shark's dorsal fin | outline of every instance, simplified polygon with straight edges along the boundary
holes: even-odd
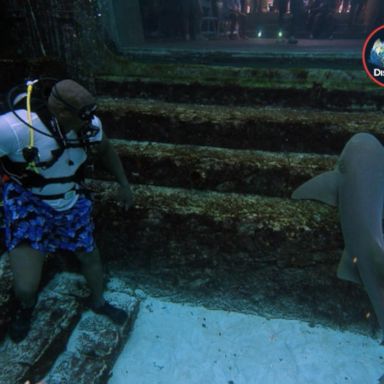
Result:
[[[349,281],[359,284],[363,284],[362,283],[358,269],[356,263],[354,263],[353,258],[352,256],[348,254],[348,252],[344,248],[341,259],[338,266],[337,274],[338,278]]]
[[[300,186],[293,192],[291,197],[294,199],[305,199],[318,200],[332,206],[337,206],[338,186],[339,173],[337,171],[333,170],[321,174],[311,179]]]

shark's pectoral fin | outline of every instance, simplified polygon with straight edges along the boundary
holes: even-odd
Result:
[[[341,279],[353,282],[358,284],[362,284],[362,283],[358,269],[356,264],[354,261],[352,256],[348,254],[348,252],[344,248],[341,259],[339,263],[337,272],[337,276]]]
[[[339,174],[337,171],[333,170],[321,174],[311,179],[300,186],[293,192],[291,197],[294,199],[305,199],[318,200],[332,206],[337,206],[338,186]]]

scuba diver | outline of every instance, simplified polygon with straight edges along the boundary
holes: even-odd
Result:
[[[11,339],[17,343],[21,341],[27,336],[30,329],[45,257],[49,253],[64,250],[73,252],[81,262],[82,270],[91,291],[89,307],[95,312],[106,316],[117,324],[123,324],[127,318],[127,313],[121,309],[114,307],[103,298],[103,273],[100,255],[93,236],[92,203],[82,187],[82,172],[89,150],[96,153],[102,164],[115,178],[119,185],[119,197],[127,210],[133,203],[132,192],[119,157],[103,131],[101,122],[95,114],[96,102],[94,97],[85,87],[70,79],[62,80],[54,84],[45,105],[38,113],[32,112],[31,104],[32,94],[39,86],[40,79],[37,83],[27,82],[27,91],[9,96],[9,102],[11,111],[0,116],[0,152],[3,180],[3,199],[5,230],[5,243],[10,259],[11,270],[13,274],[16,305],[12,314],[8,332]],[[26,109],[19,109],[19,104],[27,105]]]

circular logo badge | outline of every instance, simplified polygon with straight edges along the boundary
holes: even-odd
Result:
[[[363,48],[362,57],[364,68],[369,77],[376,83],[384,88],[384,24],[376,29],[370,34],[366,40]]]

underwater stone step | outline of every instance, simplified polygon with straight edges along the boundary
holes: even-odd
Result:
[[[288,197],[298,185],[318,174],[334,167],[337,157],[328,155],[285,153],[276,153],[252,150],[238,150],[218,148],[204,146],[178,145],[158,143],[137,142],[113,139],[112,142],[121,159],[130,182],[137,184],[145,184],[194,189],[211,190],[223,192],[232,192],[273,196]],[[95,172],[95,178],[111,180],[107,173]]]
[[[309,68],[310,61],[317,61],[321,65],[321,55],[305,52],[295,54],[279,52],[256,54],[261,67],[248,66],[241,60],[252,53],[245,51],[238,51],[229,53],[237,58],[237,65],[229,66],[200,65],[191,63],[182,65],[178,62],[167,64],[159,62],[161,55],[157,52],[158,60],[147,63],[131,60],[122,60],[118,69],[115,67],[114,73],[97,76],[96,81],[97,89],[105,94],[121,96],[120,90],[127,90],[128,83],[147,83],[160,84],[163,88],[174,85],[198,85],[202,87],[217,86],[235,90],[240,88],[244,91],[267,88],[274,89],[292,89],[303,90],[311,88],[329,90],[360,91],[372,91],[376,94],[381,94],[375,84],[369,80],[363,70],[360,57],[356,56],[351,60],[351,53],[344,54],[344,60],[351,62],[356,59],[360,61],[358,68],[351,70],[344,66],[340,70],[331,67]],[[302,65],[287,69],[286,64],[295,57],[300,58]],[[268,57],[269,61],[281,67],[276,67],[270,63],[263,62],[263,57]],[[194,50],[193,54],[200,58],[205,54]],[[343,54],[332,54],[332,58],[337,60]],[[220,51],[213,54],[220,55],[225,55],[229,52]],[[160,52],[166,57],[166,52]]]
[[[339,154],[344,145],[354,133],[365,131],[374,133],[378,138],[384,141],[382,112],[335,112],[315,110],[261,107],[240,107],[230,108],[225,106],[172,103],[139,99],[118,99],[100,98],[99,114],[102,119],[106,133],[111,137],[121,139],[165,142],[177,144],[207,145],[217,147],[252,149],[272,151],[312,152],[319,153]]]
[[[95,215],[98,243],[103,255],[108,259],[126,260],[127,265],[137,265],[149,268],[173,267],[184,266],[193,267],[197,266],[239,268],[243,267],[252,268],[268,265],[289,266],[323,263],[335,263],[334,255],[342,248],[342,241],[338,222],[336,209],[314,202],[300,202],[279,198],[269,198],[252,195],[208,192],[148,186],[134,186],[135,206],[126,212],[116,200],[117,187],[116,183],[89,181],[90,187],[96,190]]]
[[[278,106],[285,107],[307,107],[334,110],[374,110],[380,110],[384,102],[384,96],[380,89],[372,88],[367,77],[363,82],[357,81],[355,87],[353,75],[348,77],[348,73],[338,73],[340,80],[331,79],[304,81],[297,80],[290,82],[284,82],[284,75],[278,78],[274,78],[274,71],[280,71],[271,69],[273,74],[270,81],[266,72],[264,80],[259,81],[252,85],[251,78],[245,79],[214,79],[214,81],[200,81],[192,72],[189,78],[179,79],[175,76],[169,79],[141,78],[128,77],[117,81],[115,77],[96,78],[96,88],[99,94],[109,95],[113,97],[127,97],[155,99],[171,102],[194,103],[226,105]]]
[[[239,71],[239,66],[242,66],[242,74],[247,75],[251,78],[251,74],[256,77],[259,73],[255,69],[275,69],[286,70],[290,67],[294,73],[299,68],[324,70],[329,69],[346,71],[347,70],[362,70],[361,54],[353,50],[331,53],[310,50],[302,51],[292,51],[285,40],[271,40],[271,45],[276,43],[275,49],[264,49],[259,46],[256,50],[254,46],[259,44],[258,40],[251,39],[243,45],[242,49],[231,50],[228,46],[228,42],[224,40],[215,40],[211,41],[204,41],[205,47],[196,46],[191,48],[186,48],[179,44],[163,44],[160,49],[158,43],[146,44],[145,48],[135,47],[122,48],[122,53],[129,57],[130,62],[127,62],[126,69],[120,68],[119,74],[132,74],[166,76],[170,71],[179,74],[187,71],[182,68],[172,68],[176,66],[189,68],[191,72],[196,73],[199,64],[207,67],[207,71],[199,71],[206,77],[216,70],[220,71],[224,76],[236,75]],[[264,37],[276,38],[280,29],[277,22],[267,26],[263,25],[261,29]],[[258,30],[249,31],[249,36],[257,37]],[[299,38],[310,34],[306,31],[299,31]],[[260,22],[253,25],[260,26]]]
[[[82,309],[82,301],[90,294],[85,285],[85,280],[76,275],[60,274],[51,281],[40,294],[36,307],[33,314],[32,327],[28,335],[22,342],[15,344],[7,338],[2,345],[2,351],[0,355],[0,364],[2,368],[0,375],[0,384],[19,383],[24,383],[27,379],[37,381],[45,374],[54,361],[58,353],[62,350],[68,337],[78,320]]]
[[[125,343],[139,309],[139,300],[132,296],[132,291],[122,282],[115,281],[111,282],[118,285],[118,292],[107,290],[105,296],[108,301],[120,308],[124,309],[128,315],[127,321],[121,326],[115,325],[106,318],[89,311],[83,314],[81,319],[77,325],[68,341],[65,351],[59,357],[50,371],[44,379],[44,382],[52,384],[72,383],[83,384],[105,384],[110,376],[110,372],[121,349]]]

